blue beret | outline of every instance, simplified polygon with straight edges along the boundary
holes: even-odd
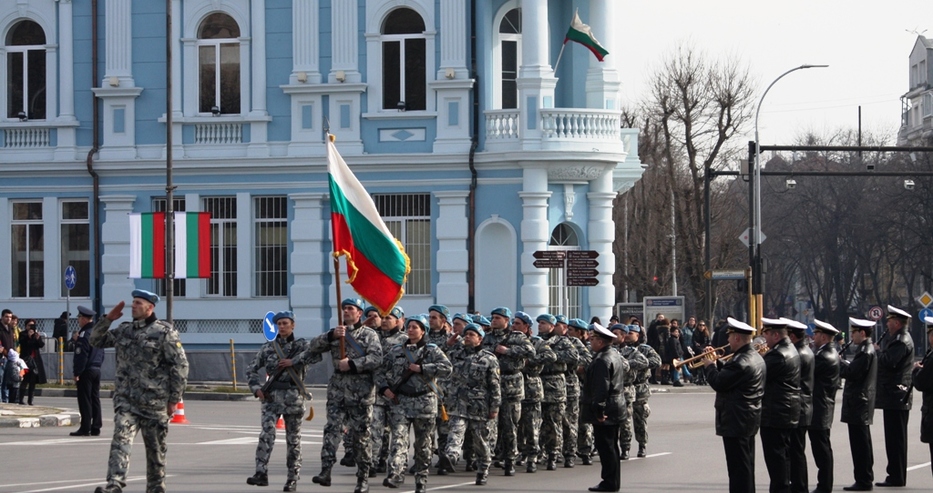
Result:
[[[396,305],[396,306],[392,308],[388,315],[395,317],[396,319],[400,319],[404,317],[404,311],[401,306]]]
[[[96,312],[93,310],[84,306],[80,305],[77,308],[79,315],[91,318],[95,316]]]
[[[379,310],[374,306],[368,306],[364,311],[364,315],[368,315],[370,312],[374,312],[379,313]]]
[[[556,317],[550,314],[546,313],[538,316],[536,319],[537,322],[545,322],[549,323],[553,325],[556,323]]]
[[[133,298],[140,298],[145,300],[149,302],[154,305],[160,301],[160,297],[156,294],[152,292],[140,289],[136,289],[131,292]]]
[[[363,300],[359,298],[347,298],[342,301],[341,307],[349,305],[354,306],[361,310],[365,309],[364,308]]]
[[[478,315],[474,315],[473,318],[473,322],[483,327],[489,327],[491,324],[490,320],[485,317],[486,316]]]
[[[491,313],[493,315],[499,315],[508,319],[511,320],[512,316],[511,310],[507,307],[498,307],[493,309]]]
[[[413,322],[417,323],[421,326],[422,330],[427,330],[428,324],[428,317],[424,314],[417,314],[419,315],[414,315],[408,318],[406,322],[406,327]]]
[[[451,320],[458,320],[458,319],[468,324],[474,322],[473,318],[470,315],[462,313],[455,313],[452,318]]]
[[[631,332],[639,333],[642,331],[641,330],[640,326],[636,324],[633,324],[628,326],[628,331]]]
[[[627,332],[629,331],[629,327],[628,325],[620,324],[617,323],[612,325],[609,330],[611,331],[620,330]]]
[[[295,319],[293,311],[281,311],[276,313],[273,317],[273,323],[277,323],[280,320],[286,318],[291,319],[294,323]]]
[[[530,316],[526,313],[522,311],[519,311],[514,314],[514,318],[522,320],[524,323],[530,326],[532,324],[532,320]]]
[[[568,318],[564,315],[559,314],[555,316],[556,323],[568,324]]]
[[[578,318],[574,318],[569,320],[568,325],[571,327],[581,330],[586,331],[590,330],[589,325],[583,320]]]
[[[485,337],[485,333],[480,326],[475,323],[468,323],[463,330],[463,335],[468,331],[472,331],[479,335],[481,339]]]
[[[450,312],[447,306],[443,305],[431,305],[427,311],[435,311],[442,315],[447,319],[451,318],[450,317]]]

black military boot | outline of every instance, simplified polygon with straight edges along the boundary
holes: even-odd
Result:
[[[331,468],[323,468],[320,474],[313,477],[312,482],[316,484],[320,484],[322,486],[331,486]]]
[[[469,472],[476,471],[477,469],[477,465],[476,461],[467,459],[465,468],[465,472]]]
[[[345,454],[343,458],[340,459],[339,464],[342,466],[351,467],[356,467],[356,465],[355,458],[349,454]]]
[[[397,489],[404,481],[403,479],[397,476],[390,476],[385,478],[382,485],[388,488]]]
[[[354,493],[369,493],[368,479],[365,477],[358,478],[356,488],[354,489]]]
[[[537,471],[537,467],[536,462],[533,458],[529,458],[527,462],[526,468],[526,472],[529,473],[534,473]]]
[[[426,493],[427,488],[426,487],[426,481],[427,480],[423,479],[421,481],[416,483],[415,488],[415,493]]]
[[[265,473],[256,472],[253,476],[247,478],[246,481],[247,484],[257,486],[268,486],[268,475]]]
[[[591,456],[587,455],[583,455],[581,458],[581,464],[587,466],[591,466],[593,463]],[[627,452],[625,452],[626,454],[626,460],[627,458]]]
[[[564,458],[564,467],[567,468],[573,468],[574,466],[574,457],[569,455]]]
[[[639,447],[637,454],[637,457],[643,458],[646,457],[646,445],[644,444],[640,444]]]
[[[622,449],[620,453],[620,460],[629,460],[630,456],[629,450],[627,449]],[[584,457],[584,465],[586,461],[585,459],[588,459],[588,457]]]
[[[515,474],[515,470],[513,462],[511,459],[505,459],[503,467],[505,476],[514,476]]]
[[[387,463],[386,459],[380,459],[377,464],[374,470],[378,473],[385,473],[387,469]]]
[[[556,470],[556,458],[554,454],[549,454],[547,458],[546,466],[546,470],[551,471]]]
[[[481,472],[476,474],[476,480],[475,484],[478,485],[486,485],[488,480],[488,473],[486,472]]]
[[[283,488],[284,493],[285,492],[295,492],[297,489],[297,481],[294,479],[288,479],[285,484]]]
[[[122,493],[122,489],[119,485],[113,484],[109,484],[102,487],[100,486],[96,488],[94,493]]]

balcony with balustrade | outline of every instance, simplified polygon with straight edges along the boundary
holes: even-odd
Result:
[[[499,152],[539,150],[546,151],[574,151],[620,153],[628,151],[627,141],[637,138],[637,129],[622,129],[621,114],[618,110],[607,110],[576,108],[542,108],[536,111],[536,118],[532,125],[524,125],[520,120],[520,111],[516,109],[496,110],[485,111],[485,150],[489,152]]]

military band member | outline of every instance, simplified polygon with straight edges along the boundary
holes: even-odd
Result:
[[[544,339],[532,334],[532,319],[527,313],[519,311],[514,314],[513,323],[514,330],[524,333],[534,348],[534,356],[528,359],[522,371],[524,382],[524,397],[521,403],[521,413],[519,427],[518,439],[522,460],[527,461],[526,472],[533,473],[537,470],[536,462],[540,453],[540,432],[542,425],[542,403],[544,396],[544,391],[541,374],[545,365],[553,363],[557,360],[557,356]]]
[[[788,337],[799,355],[800,365],[800,412],[797,427],[790,431],[789,453],[790,465],[790,490],[795,493],[809,493],[808,484],[808,472],[806,454],[806,436],[813,414],[812,402],[814,379],[814,355],[808,344],[806,333],[807,325],[790,319],[781,319],[787,321]]]
[[[518,456],[517,430],[521,413],[521,402],[524,397],[524,379],[521,371],[527,360],[534,357],[534,348],[528,338],[522,333],[512,330],[510,326],[512,317],[511,309],[499,306],[492,311],[491,330],[485,334],[482,346],[497,355],[499,359],[502,402],[499,411],[496,432],[491,434],[498,437],[495,449],[501,454],[500,458],[504,460],[504,475],[515,476],[514,463]]]
[[[660,355],[649,345],[643,342],[641,335],[641,327],[636,324],[630,324],[626,337],[626,342],[629,346],[634,347],[648,360],[648,368],[638,373],[635,382],[635,401],[633,405],[633,415],[632,420],[635,439],[639,445],[637,456],[641,458],[646,457],[646,449],[648,440],[647,419],[650,414],[649,400],[651,393],[648,382],[650,377],[661,365]],[[623,449],[629,448],[623,444]]]
[[[619,492],[621,484],[618,441],[620,424],[625,420],[626,408],[624,392],[624,377],[628,370],[628,363],[611,345],[617,336],[597,323],[591,324],[593,359],[587,368],[585,382],[581,396],[581,418],[591,423],[595,429],[594,433],[595,447],[599,454],[601,465],[601,482],[596,486],[590,487],[588,491],[607,492]]]
[[[450,361],[439,347],[427,341],[428,317],[424,314],[408,318],[407,324],[407,340],[402,344],[396,345],[385,355],[382,370],[375,376],[379,393],[394,402],[389,411],[389,424],[391,431],[391,439],[387,475],[382,485],[395,489],[404,482],[405,464],[402,459],[409,449],[409,433],[414,432],[414,468],[416,493],[425,493],[428,471],[432,454],[431,442],[435,429],[435,421],[439,407],[438,401],[441,395],[435,380],[449,375],[451,371]]]
[[[915,363],[912,373],[912,380],[914,387],[922,393],[922,399],[920,437],[921,442],[929,444],[932,459],[933,457],[933,363],[929,362],[930,357],[933,352],[933,317],[924,317],[923,320],[926,330],[928,341],[928,349],[923,359],[919,362]]]
[[[375,473],[379,474],[387,472],[388,442],[389,435],[388,420],[388,411],[391,401],[382,395],[376,397],[373,409],[372,434],[372,451],[375,465],[369,473],[369,477],[375,477]],[[407,338],[407,332],[399,330],[399,325],[404,318],[404,312],[401,306],[395,306],[383,319],[378,333],[382,346],[384,355],[393,347],[404,342]]]
[[[550,314],[542,314],[537,317],[538,335],[547,342],[557,357],[555,361],[545,365],[541,373],[542,384],[544,389],[544,396],[542,402],[542,424],[540,436],[542,450],[546,458],[546,470],[556,470],[556,458],[563,448],[563,432],[562,423],[566,408],[568,387],[567,380],[567,369],[576,367],[579,356],[578,350],[568,336],[558,334],[556,327],[556,317]]]
[[[114,413],[114,431],[108,464],[107,486],[95,488],[95,493],[121,493],[126,484],[126,477],[133,440],[138,431],[142,434],[146,449],[147,493],[165,493],[166,440],[169,419],[182,397],[187,381],[188,363],[177,332],[172,325],[157,318],[154,308],[160,299],[155,293],[138,289],[132,291],[131,322],[124,322],[110,331],[111,323],[122,318],[125,302],[121,301],[104,317],[98,321],[92,330],[89,343],[97,348],[115,347],[116,353],[115,388],[113,397]]]
[[[761,406],[767,369],[763,359],[751,344],[756,329],[729,316],[727,320],[727,334],[729,347],[735,355],[726,363],[717,363],[713,357],[704,358],[704,371],[711,388],[716,391],[715,410],[716,435],[722,436],[728,472],[730,493],[745,493],[755,491],[755,435],[759,429],[761,421]],[[712,355],[712,348],[708,348],[707,355]]]
[[[292,311],[284,311],[274,314],[273,321],[279,330],[275,339],[264,344],[257,353],[247,371],[250,390],[262,402],[261,431],[256,451],[256,473],[245,481],[249,485],[268,486],[268,463],[275,441],[277,420],[281,415],[285,424],[286,434],[288,475],[283,491],[295,491],[302,461],[301,448],[301,424],[305,409],[305,399],[303,383],[310,365],[322,360],[320,355],[307,352],[308,341],[294,336],[295,323]],[[263,369],[270,382],[266,383],[260,373]]]
[[[574,467],[575,456],[580,452],[579,448],[581,423],[579,419],[580,413],[580,391],[583,378],[582,374],[592,359],[592,354],[581,339],[587,330],[580,325],[587,325],[582,319],[575,319],[568,321],[562,315],[558,315],[556,329],[562,334],[567,334],[577,350],[578,354],[578,360],[576,365],[568,368],[566,375],[567,385],[567,400],[566,411],[563,422],[563,459],[565,467]],[[590,450],[581,456],[583,465],[591,465]]]
[[[888,486],[901,487],[906,485],[907,453],[907,427],[910,410],[912,406],[912,385],[911,374],[914,362],[914,346],[908,327],[911,317],[910,313],[888,304],[888,314],[886,322],[887,332],[880,345],[875,344],[878,364],[877,389],[875,408],[883,410],[885,445],[887,459],[886,480],[876,483],[876,486]]]
[[[360,298],[346,298],[341,304],[343,324],[320,335],[311,340],[308,351],[314,354],[330,353],[335,368],[328,385],[326,410],[328,419],[324,427],[321,454],[322,471],[311,480],[323,486],[330,486],[332,468],[336,460],[336,450],[345,425],[354,435],[354,455],[357,468],[357,485],[354,493],[364,493],[368,491],[368,480],[369,470],[372,466],[372,446],[371,427],[375,392],[373,373],[381,367],[383,358],[382,346],[376,331],[362,324],[363,302]]]
[[[851,342],[855,345],[854,355],[851,362],[847,361],[843,352],[840,370],[840,376],[846,380],[843,392],[841,416],[841,421],[848,424],[848,433],[853,464],[855,484],[843,488],[848,491],[869,491],[873,489],[873,453],[870,426],[873,421],[876,393],[876,384],[878,371],[876,354],[871,341],[872,332],[875,322],[849,317]]]
[[[621,324],[614,324],[611,329],[616,336],[613,346],[627,362],[629,367],[624,376],[624,391],[626,409],[625,418],[620,425],[619,447],[621,460],[628,460],[633,431],[634,404],[636,397],[635,381],[640,374],[650,366],[646,357],[635,348],[625,344],[625,340],[627,336],[629,326]]]
[[[800,360],[799,355],[787,336],[787,319],[762,318],[763,327],[762,332],[769,349],[763,358],[767,368],[764,394],[762,404],[760,435],[764,457],[770,479],[770,493],[788,492],[790,487],[790,439],[792,431],[796,429],[800,415]]]
[[[488,472],[491,462],[491,443],[487,440],[490,425],[495,422],[501,402],[501,391],[498,360],[493,353],[481,347],[485,333],[478,324],[472,323],[464,324],[461,337],[462,341],[461,349],[452,356],[453,370],[451,374],[447,402],[451,404],[448,408],[450,433],[441,460],[443,469],[452,469],[459,459],[461,449],[466,458],[468,452],[465,438],[470,436],[470,455],[477,458],[476,485],[486,485],[488,478]]]
[[[814,319],[814,341],[817,351],[814,357],[814,373],[812,399],[812,414],[808,432],[812,452],[817,469],[817,486],[814,493],[827,493],[832,491],[834,480],[833,472],[834,460],[830,437],[830,432],[834,417],[835,397],[840,384],[840,362],[833,340],[838,331],[830,324]]]

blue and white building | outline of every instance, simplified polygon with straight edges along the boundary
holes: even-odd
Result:
[[[138,0],[11,0],[0,3],[0,76],[5,81],[0,102],[0,258],[10,259],[9,269],[0,269],[0,305],[22,317],[39,318],[47,330],[69,303],[111,307],[136,287],[164,291],[163,281],[129,279],[129,213],[165,210],[167,152],[172,152],[175,210],[212,212],[213,277],[175,281],[173,315],[186,345],[256,342],[261,317],[270,310],[294,309],[300,327],[315,333],[335,322],[336,295],[332,270],[324,138],[327,129],[413,260],[402,306],[411,315],[439,302],[456,311],[482,311],[505,305],[535,314],[546,311],[607,318],[615,303],[612,200],[640,177],[643,169],[637,155],[637,129],[622,128],[619,109],[621,1],[600,0],[172,0],[170,43],[166,42],[166,2]],[[552,248],[598,251],[598,286],[568,289],[557,272],[533,267],[533,252]],[[568,45],[556,73],[552,67],[576,9],[611,54],[601,64],[584,47]],[[68,293],[61,278],[67,264],[77,269],[77,286]],[[168,112],[171,116],[171,149],[166,148]]]

